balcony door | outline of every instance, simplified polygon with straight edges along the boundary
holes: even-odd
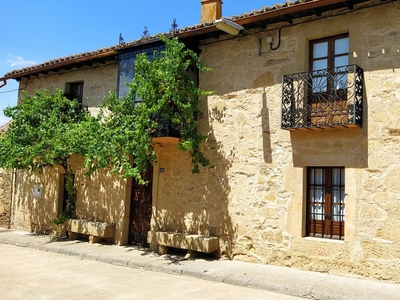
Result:
[[[310,69],[312,76],[310,87],[308,94],[308,102],[310,109],[310,126],[326,126],[347,123],[347,97],[348,75],[347,71],[349,52],[349,36],[346,34],[310,41]]]

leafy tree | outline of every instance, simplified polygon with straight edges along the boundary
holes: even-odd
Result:
[[[198,133],[198,127],[197,116],[201,115],[198,106],[198,96],[211,94],[199,89],[190,77],[188,71],[190,67],[196,66],[200,72],[209,70],[202,65],[196,53],[188,49],[175,38],[171,40],[160,35],[161,40],[167,44],[165,50],[154,53],[152,61],[144,54],[138,55],[135,64],[135,76],[133,82],[129,84],[129,92],[126,97],[118,98],[112,92],[108,97],[104,108],[98,118],[102,126],[81,135],[89,137],[89,133],[94,134],[91,138],[93,143],[88,142],[85,164],[90,173],[99,168],[110,166],[114,172],[120,172],[123,177],[132,177],[144,184],[141,174],[146,170],[149,164],[154,164],[156,157],[152,143],[152,139],[163,124],[167,123],[178,130],[180,138],[178,146],[181,150],[188,151],[192,158],[193,167],[192,171],[197,174],[200,170],[199,166],[206,166],[210,164],[201,150],[201,144],[208,136]],[[135,98],[141,99],[140,103],[132,104]],[[134,157],[134,164],[131,163]],[[94,128],[97,124],[92,124]]]
[[[12,107],[7,107],[4,111],[5,116],[13,118],[6,134],[0,140],[0,167],[7,168],[26,169],[37,173],[41,173],[44,167],[58,165],[63,166],[67,181],[66,188],[69,188],[68,193],[72,198],[76,191],[72,183],[72,172],[68,164],[68,160],[73,153],[83,154],[77,146],[79,142],[75,133],[78,124],[83,121],[90,118],[89,113],[82,110],[80,105],[76,100],[72,101],[66,98],[61,90],[53,94],[46,91],[41,92],[37,91],[32,95],[24,94],[19,105]],[[69,210],[73,211],[73,199],[70,199],[70,205]]]

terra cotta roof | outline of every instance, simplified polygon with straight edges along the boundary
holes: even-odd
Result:
[[[51,60],[35,65],[11,71],[5,74],[0,80],[14,79],[18,79],[25,76],[60,67],[76,63],[87,61],[94,59],[117,55],[121,49],[129,48],[153,42],[159,40],[156,35],[125,43],[103,48],[98,50],[71,55]],[[347,6],[353,2],[365,2],[369,0],[295,0],[294,2],[288,1],[283,4],[276,4],[272,6],[265,6],[260,9],[253,10],[249,13],[245,13],[227,18],[241,25],[249,24],[269,19],[273,20],[286,14],[302,12],[311,10],[315,13],[320,7],[326,7],[339,4],[343,6]],[[205,35],[209,33],[217,32],[218,30],[213,22],[207,23],[197,24],[176,30],[176,35],[180,38],[188,38]],[[171,36],[171,33],[166,34]]]

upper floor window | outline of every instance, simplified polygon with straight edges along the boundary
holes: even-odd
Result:
[[[336,36],[310,41],[311,46],[310,59],[310,66],[311,70],[325,69],[335,67],[343,66],[348,64],[349,41],[348,34]]]
[[[344,34],[310,41],[309,66],[309,71],[287,75],[283,75],[282,98],[282,129],[308,129],[326,127],[342,126],[346,127],[355,125],[361,127],[362,123],[363,74],[363,70],[359,67],[355,65],[349,65],[349,38],[348,34]]]
[[[310,71],[312,71],[312,81],[310,89],[308,92],[309,99],[308,104],[311,108],[310,125],[327,124],[332,124],[341,123],[343,118],[347,120],[347,96],[348,75],[346,71],[348,63],[349,40],[347,35],[342,35],[313,41],[310,42]]]
[[[132,83],[135,73],[134,67],[137,55],[145,52],[149,59],[152,60],[154,51],[161,51],[165,49],[165,44],[159,44],[151,47],[142,48],[131,51],[124,52],[119,55],[119,66],[118,89],[118,96],[126,96],[130,90],[126,83]],[[135,94],[133,101],[136,102],[142,102]]]
[[[77,82],[75,83],[70,83],[66,84],[65,93],[66,97],[71,100],[75,100],[76,99],[82,106],[83,98],[83,82]]]
[[[344,167],[309,167],[307,171],[307,235],[309,236],[329,238],[344,239],[345,208],[345,204],[344,200],[345,194],[345,184]]]

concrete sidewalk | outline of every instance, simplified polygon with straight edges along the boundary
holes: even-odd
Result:
[[[81,259],[98,261],[133,268],[138,268],[172,274],[196,277],[206,280],[220,282],[259,289],[263,289],[279,293],[312,299],[386,299],[400,299],[400,285],[350,277],[344,277],[283,267],[225,260],[209,260],[202,258],[198,258],[187,260],[178,255],[161,255],[143,250],[139,250],[134,247],[97,244],[90,244],[84,241],[57,241],[52,236],[38,235],[21,231],[0,228],[0,243],[7,244],[79,257]]]

